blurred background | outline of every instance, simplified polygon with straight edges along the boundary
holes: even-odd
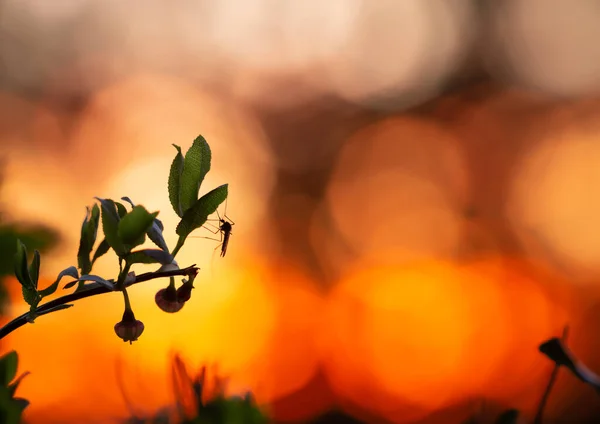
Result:
[[[23,238],[30,250],[41,248],[43,284],[50,284],[60,270],[75,264],[81,223],[93,197],[126,197],[160,212],[169,245],[174,247],[176,218],[167,199],[167,178],[176,143],[186,150],[199,133],[207,139],[213,151],[212,167],[201,192],[229,182],[229,200],[220,210],[235,222],[226,258],[214,254],[215,241],[190,238],[177,260],[182,267],[196,263],[202,268],[193,298],[180,313],[167,315],[154,305],[154,295],[168,281],[154,281],[131,289],[133,309],[146,328],[142,337],[130,347],[115,336],[112,326],[122,318],[122,298],[116,293],[84,300],[68,311],[45,316],[5,338],[1,348],[18,350],[21,369],[31,371],[18,392],[32,402],[25,415],[29,423],[117,423],[132,416],[149,417],[174,403],[168,368],[173,355],[179,352],[192,370],[206,363],[228,377],[231,394],[250,390],[277,422],[310,422],[338,410],[350,422],[387,423],[460,423],[471,417],[489,423],[505,408],[517,408],[531,421],[554,364],[537,352],[538,345],[570,325],[569,347],[593,369],[600,372],[600,196],[596,195],[600,179],[600,5],[593,0],[327,0],[197,0],[126,2],[111,0],[1,0],[0,5],[0,149],[2,184],[0,194],[0,271],[9,299],[2,311],[4,322],[26,310],[17,281],[10,276],[16,236]],[[547,405],[547,422],[587,422],[600,414],[600,403],[591,389],[563,372]],[[115,256],[106,255],[98,263],[96,273],[110,279],[119,271]]]

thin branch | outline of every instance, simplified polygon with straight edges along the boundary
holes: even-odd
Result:
[[[536,415],[534,420],[534,424],[542,424],[543,414],[546,405],[551,391],[556,381],[560,367],[560,364],[557,362],[554,367],[542,398],[538,407]],[[568,326],[565,326],[562,336],[562,343],[566,343],[568,335]]]
[[[85,289],[57,298],[42,305],[37,308],[36,312],[41,313],[57,306],[63,305],[85,298],[102,294],[115,292],[104,286],[97,286],[86,290]],[[136,276],[134,281],[126,285],[128,287],[132,285],[159,278],[178,276],[188,276],[196,275],[199,270],[195,264],[186,268],[177,270],[150,272]],[[8,323],[0,329],[0,340],[15,330],[28,322],[28,313],[24,313]]]

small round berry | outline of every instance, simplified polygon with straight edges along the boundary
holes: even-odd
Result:
[[[114,325],[115,334],[125,342],[129,341],[131,345],[131,343],[136,340],[140,337],[144,330],[144,324],[140,321],[135,319],[133,312],[126,310],[121,321]]]
[[[177,292],[174,287],[170,286],[160,290],[156,293],[155,298],[155,302],[160,309],[165,312],[169,313],[173,313],[177,312],[183,308],[185,302],[178,300]]]
[[[176,294],[177,294],[177,298],[179,302],[187,302],[191,297],[191,291],[194,287],[193,286],[190,282],[185,282],[183,285],[178,288]]]

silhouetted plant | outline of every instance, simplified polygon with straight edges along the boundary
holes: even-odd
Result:
[[[155,295],[156,304],[165,312],[177,312],[190,299],[194,281],[199,270],[194,264],[181,269],[174,259],[191,233],[204,225],[208,218],[228,196],[228,185],[224,184],[198,198],[201,183],[211,167],[211,150],[203,136],[198,136],[184,156],[179,146],[175,145],[177,153],[172,163],[168,180],[168,192],[170,203],[180,219],[175,231],[179,237],[175,247],[171,252],[163,237],[164,226],[157,217],[158,212],[149,212],[143,205],[135,205],[129,197],[121,197],[122,202],[96,197],[97,203],[88,208],[82,226],[76,266],[71,266],[63,270],[52,284],[44,288],[38,286],[41,262],[40,252],[35,249],[30,263],[26,245],[19,239],[16,244],[14,272],[22,288],[23,297],[30,310],[0,328],[0,339],[27,323],[32,323],[40,316],[72,307],[77,300],[120,290],[124,299],[124,311],[121,319],[114,327],[115,332],[123,341],[131,343],[139,338],[145,329],[143,322],[136,318],[127,291],[132,285],[159,278],[170,277],[169,286]],[[118,257],[119,272],[115,279],[106,279],[98,275],[91,274],[95,262],[112,249]],[[221,405],[218,400],[208,411],[218,411],[223,414],[255,413],[245,400],[233,409]],[[72,278],[62,289],[76,288],[72,293],[44,303],[44,299],[54,294],[65,276]],[[159,264],[160,268],[156,271],[138,275],[131,269],[137,264]],[[159,249],[134,249],[146,242],[146,235]],[[175,276],[185,276],[180,287],[176,289]],[[96,245],[100,222],[104,238]],[[17,355],[12,351],[7,358],[13,358],[15,372]],[[7,381],[0,389],[14,391]]]
[[[164,409],[151,417],[144,417],[134,416],[123,423],[126,424],[157,424],[161,423],[196,424],[218,424],[222,423],[237,424],[266,424],[269,420],[258,407],[250,393],[243,396],[233,396],[229,397],[225,395],[226,383],[224,379],[215,374],[212,383],[212,390],[207,391],[207,368],[203,367],[197,375],[193,377],[189,374],[183,361],[179,356],[175,356],[172,362],[171,368],[172,386],[175,393],[176,403],[175,409]],[[134,405],[129,404],[131,411]],[[123,393],[125,398],[129,399],[127,395]]]
[[[0,422],[4,424],[17,424],[21,422],[21,416],[24,409],[28,406],[29,402],[24,399],[15,397],[15,392],[21,381],[28,373],[24,373],[16,379],[18,364],[18,356],[16,352],[12,351],[0,358]]]

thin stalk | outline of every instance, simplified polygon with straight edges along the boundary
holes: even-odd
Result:
[[[549,398],[550,393],[552,389],[555,384],[557,379],[560,366],[557,362],[554,367],[547,385],[539,405],[537,411],[536,415],[534,419],[534,424],[542,424],[544,410]],[[562,336],[562,342],[566,343],[568,335],[568,326],[565,326]]]

